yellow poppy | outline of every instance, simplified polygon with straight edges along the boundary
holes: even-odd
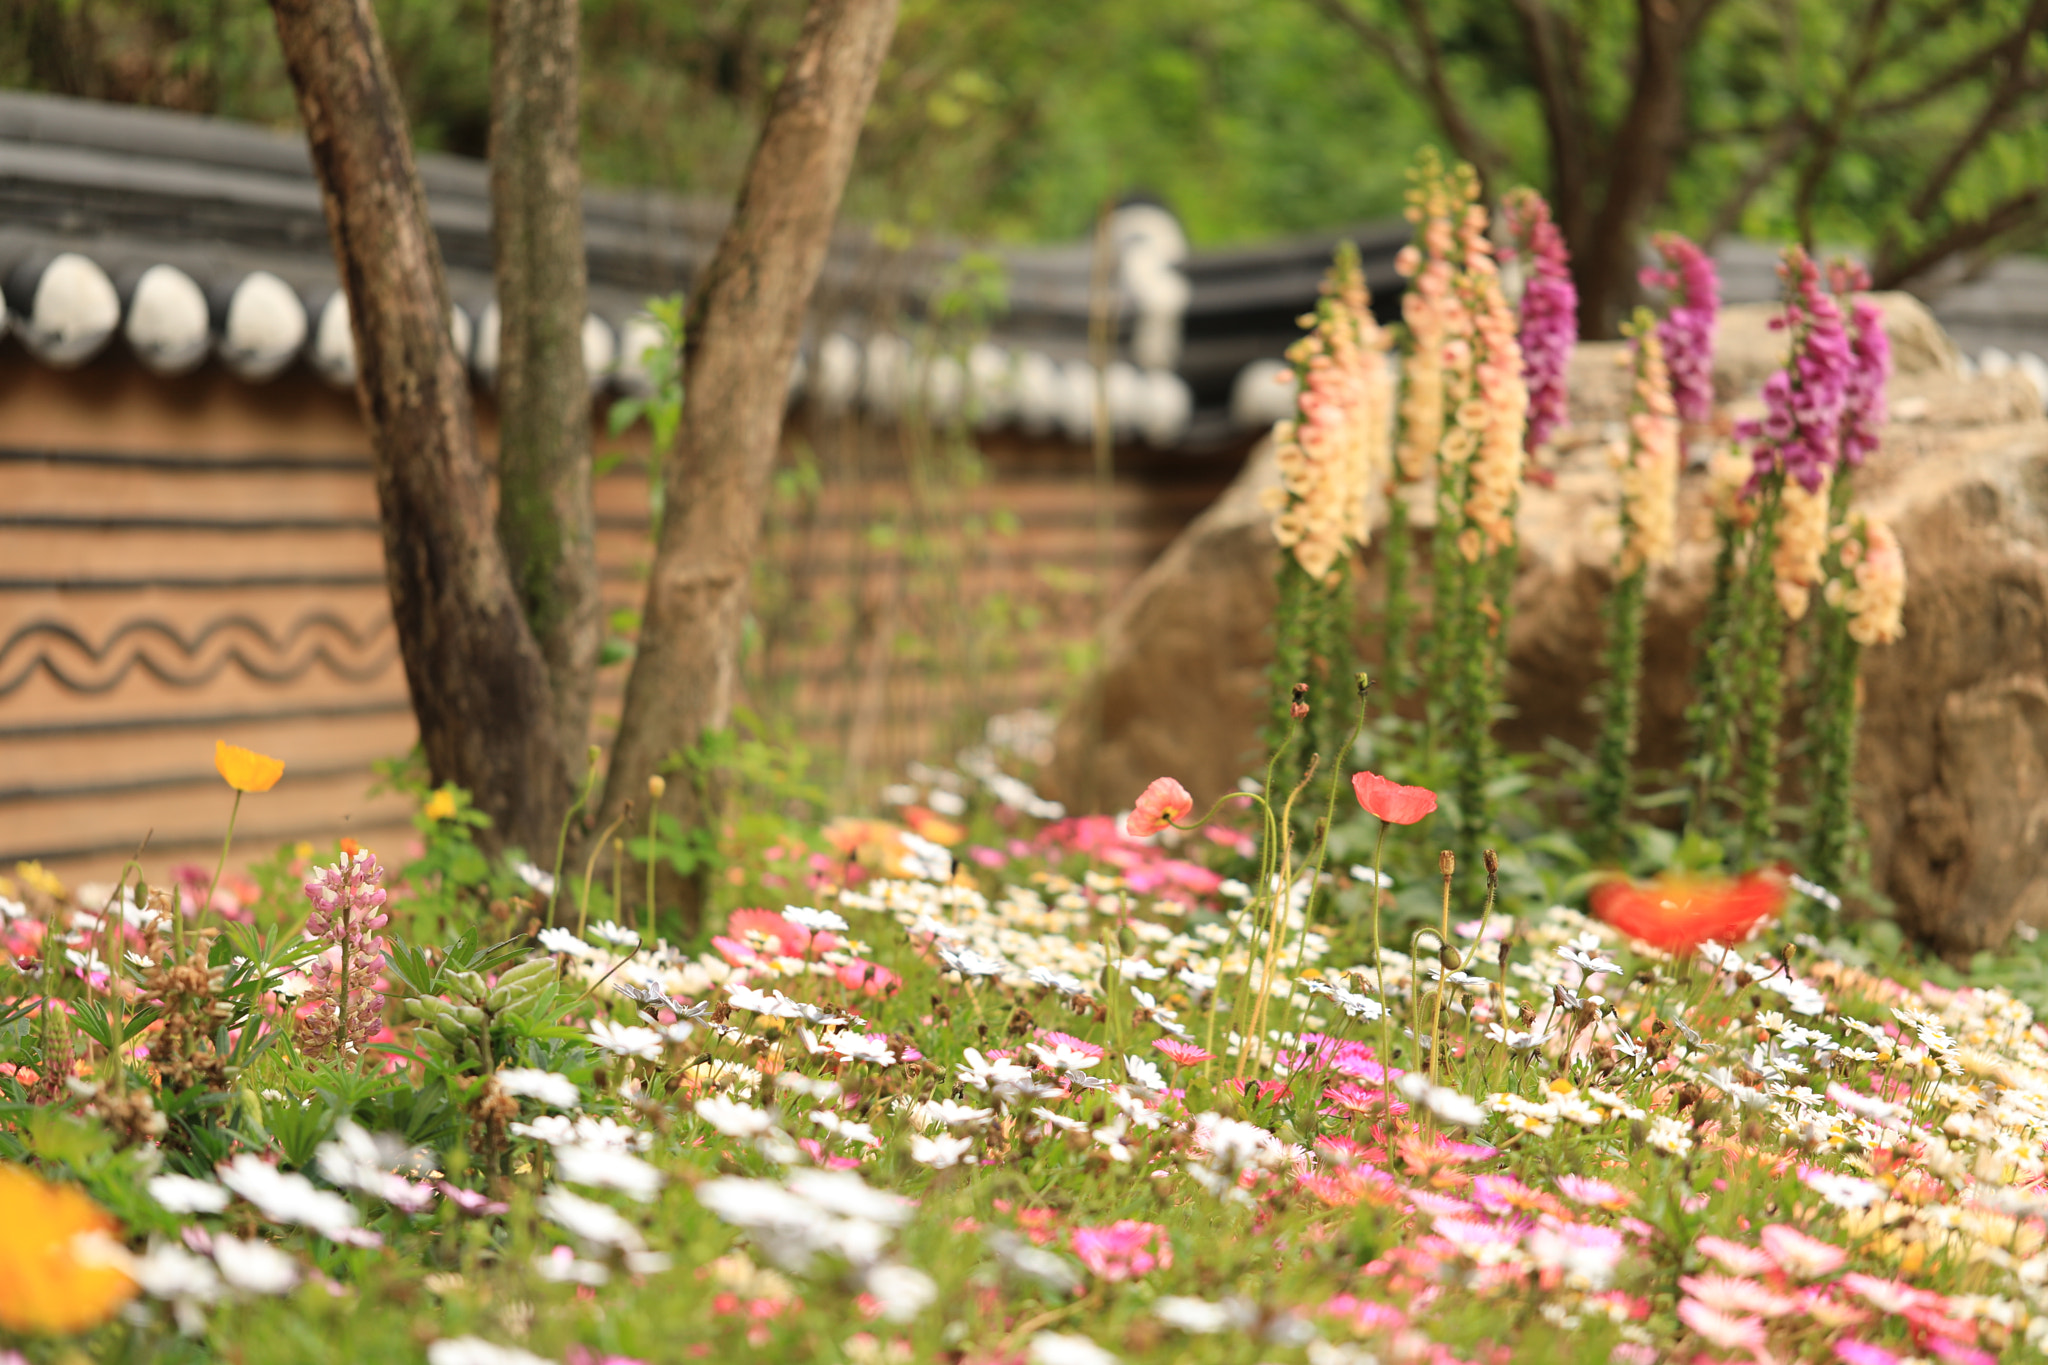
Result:
[[[280,780],[285,766],[282,761],[223,741],[216,741],[216,768],[231,788],[244,793],[257,793],[269,791]]]
[[[21,1166],[0,1163],[0,1326],[12,1332],[74,1333],[99,1325],[136,1294],[136,1284],[113,1263],[120,1256],[114,1221],[75,1186],[49,1184]]]
[[[425,803],[422,812],[428,820],[439,821],[454,817],[457,813],[457,804],[453,791],[447,788],[442,788],[434,791]]]

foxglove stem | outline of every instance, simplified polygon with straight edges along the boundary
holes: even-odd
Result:
[[[1733,517],[1722,515],[1715,518],[1719,546],[1713,568],[1712,584],[1700,633],[1701,661],[1695,680],[1696,699],[1687,714],[1693,728],[1695,785],[1687,823],[1688,831],[1710,835],[1716,824],[1716,789],[1732,773],[1736,747],[1737,699],[1734,685],[1735,643],[1733,632],[1738,592],[1737,553],[1743,531]]]
[[[1738,866],[1752,866],[1766,854],[1766,845],[1774,833],[1784,681],[1783,676],[1786,619],[1776,593],[1773,565],[1783,504],[1784,473],[1778,472],[1767,477],[1760,495],[1757,520],[1750,534],[1739,625],[1738,697],[1741,708],[1741,775],[1738,830]]]

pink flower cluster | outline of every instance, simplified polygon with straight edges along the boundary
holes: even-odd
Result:
[[[1530,452],[1543,445],[1567,417],[1567,369],[1577,333],[1577,292],[1569,270],[1569,252],[1546,201],[1534,190],[1526,187],[1510,192],[1504,204],[1509,235],[1517,252],[1527,254],[1530,273],[1520,301],[1519,339],[1523,355],[1523,373],[1529,392],[1529,416],[1524,440]]]
[[[1155,1269],[1171,1268],[1173,1262],[1172,1246],[1165,1227],[1154,1223],[1124,1219],[1100,1228],[1074,1228],[1070,1234],[1070,1243],[1075,1254],[1094,1275],[1109,1283],[1142,1277]]]
[[[307,933],[329,945],[308,971],[312,983],[301,1028],[302,1046],[312,1054],[361,1052],[382,1026],[383,999],[375,980],[385,964],[385,943],[377,933],[388,921],[383,909],[387,894],[381,883],[384,871],[372,851],[346,852],[340,862],[317,870],[303,888],[312,906]]]
[[[1658,327],[1680,419],[1700,427],[1711,421],[1714,407],[1713,368],[1713,336],[1720,301],[1717,269],[1707,252],[1675,232],[1658,234],[1654,242],[1664,265],[1645,268],[1638,277],[1645,288],[1667,290],[1673,299]]]
[[[1842,454],[1841,431],[1854,359],[1837,300],[1824,286],[1817,265],[1801,247],[1789,247],[1779,271],[1788,288],[1784,315],[1774,326],[1790,330],[1793,336],[1791,364],[1771,375],[1762,389],[1767,413],[1760,423],[1745,423],[1739,434],[1757,440],[1754,455],[1756,478],[1781,469],[1809,491],[1817,491]]]
[[[1842,441],[1842,458],[1853,469],[1878,448],[1878,434],[1888,417],[1886,386],[1892,371],[1891,349],[1879,306],[1867,297],[1855,301],[1851,312],[1852,362],[1847,379]]]

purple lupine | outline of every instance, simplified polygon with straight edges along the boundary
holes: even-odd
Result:
[[[1550,208],[1537,191],[1525,187],[1511,192],[1504,203],[1509,235],[1518,253],[1527,253],[1531,271],[1520,302],[1519,335],[1528,401],[1525,447],[1532,452],[1544,444],[1567,417],[1567,369],[1577,333],[1577,292],[1569,271],[1569,251],[1551,216]]]
[[[1711,421],[1714,407],[1713,370],[1713,337],[1720,301],[1717,269],[1707,252],[1677,233],[1659,233],[1653,241],[1664,265],[1643,268],[1638,278],[1645,288],[1668,290],[1672,301],[1657,329],[1663,344],[1674,398],[1682,422],[1702,427]]]
[[[308,1054],[362,1052],[382,1025],[384,1001],[374,982],[385,963],[385,944],[377,932],[386,922],[383,870],[372,852],[364,850],[345,855],[340,863],[318,869],[303,888],[313,907],[307,927],[309,935],[327,945],[308,971],[313,985],[306,998],[312,1007],[301,1023],[301,1042]]]
[[[1836,299],[1823,285],[1818,267],[1800,246],[1788,247],[1779,273],[1787,285],[1785,313],[1771,325],[1792,332],[1791,364],[1771,375],[1762,388],[1766,411],[1762,421],[1744,423],[1737,434],[1755,441],[1755,480],[1779,468],[1815,492],[1843,455],[1841,432],[1853,361],[1850,343]]]

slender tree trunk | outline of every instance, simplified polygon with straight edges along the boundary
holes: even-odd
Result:
[[[392,610],[421,737],[434,779],[467,787],[493,820],[492,842],[538,849],[549,845],[568,798],[568,769],[557,742],[546,666],[524,620],[494,531],[488,478],[478,451],[467,374],[449,339],[449,295],[398,95],[369,0],[272,0],[282,51],[298,97],[340,275],[348,297],[358,372],[357,395],[372,441]]]
[[[1580,304],[1581,335],[1590,339],[1612,337],[1635,296],[1639,260],[1636,245],[1647,213],[1661,198],[1678,143],[1684,104],[1683,62],[1686,43],[1705,7],[1674,0],[1638,0],[1637,51],[1630,104],[1617,125],[1606,161],[1608,174],[1603,198],[1584,241],[1569,241]]]
[[[580,339],[587,303],[578,128],[578,0],[493,0],[490,156],[496,293],[500,319],[497,400],[500,423],[498,532],[521,605],[547,663],[559,744],[572,765],[580,766],[588,735],[602,629],[592,500],[590,404]]]
[[[824,258],[861,126],[896,23],[897,0],[812,0],[745,177],[732,220],[694,292],[684,358],[686,405],[677,449],[666,470],[666,507],[599,824],[614,819],[627,800],[644,797],[649,776],[729,720],[737,672],[745,598],[803,318]],[[663,806],[691,828],[711,816],[696,782],[670,781]],[[685,914],[701,908],[701,878],[694,890],[683,889]]]

